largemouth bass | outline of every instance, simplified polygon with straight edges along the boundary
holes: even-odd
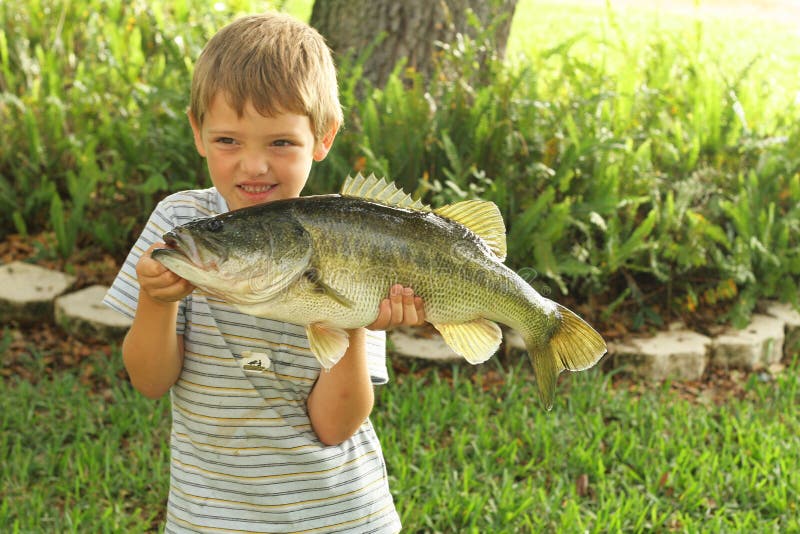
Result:
[[[311,349],[325,370],[336,364],[348,347],[347,329],[362,327],[375,321],[380,303],[394,283],[410,287],[423,299],[426,318],[441,334],[447,345],[474,365],[485,361],[496,352],[503,338],[498,321],[521,333],[533,365],[540,397],[547,410],[552,407],[558,373],[564,370],[578,371],[593,366],[607,350],[600,335],[570,310],[542,296],[503,262],[506,254],[505,225],[498,209],[492,202],[470,200],[434,209],[415,201],[391,183],[360,175],[347,179],[340,194],[312,196],[281,200],[189,222],[163,235],[170,248],[153,250],[155,260],[209,294],[223,299],[247,314],[305,325]]]

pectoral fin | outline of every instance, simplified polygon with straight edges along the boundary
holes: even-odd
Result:
[[[320,323],[311,323],[306,328],[306,333],[310,344],[310,348],[324,369],[328,370],[334,366],[343,356],[349,345],[349,336],[345,330]]]
[[[502,333],[497,323],[481,318],[467,323],[451,324],[433,324],[442,335],[445,342],[457,353],[473,364],[483,363],[496,353],[502,340]]]
[[[303,274],[311,285],[313,291],[327,296],[332,299],[340,305],[346,308],[350,308],[355,304],[341,293],[326,283],[322,278],[319,272],[316,268],[311,268]]]

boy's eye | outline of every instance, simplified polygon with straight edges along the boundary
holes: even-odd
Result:
[[[290,141],[285,139],[280,139],[273,142],[273,146],[283,147],[292,146],[294,144]]]
[[[227,144],[227,145],[236,143],[234,139],[229,137],[220,137],[215,140],[215,142],[222,144]]]

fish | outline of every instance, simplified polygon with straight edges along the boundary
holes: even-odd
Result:
[[[552,408],[558,376],[563,370],[578,371],[593,367],[607,351],[603,338],[585,321],[565,307],[541,295],[517,273],[504,264],[507,249],[505,223],[496,204],[475,198],[432,209],[382,177],[348,176],[338,194],[314,195],[278,200],[188,222],[163,234],[165,247],[154,250],[151,257],[211,296],[222,299],[247,314],[305,326],[310,348],[324,370],[335,365],[350,345],[347,330],[367,326],[376,319],[380,303],[394,283],[412,288],[423,300],[425,316],[453,351],[475,365],[486,361],[496,353],[503,339],[499,322],[521,334],[532,365],[540,399],[547,411]]]

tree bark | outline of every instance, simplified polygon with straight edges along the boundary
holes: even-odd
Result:
[[[364,76],[377,86],[383,86],[399,60],[405,60],[406,66],[415,69],[428,79],[435,72],[437,55],[442,49],[441,44],[453,44],[458,34],[470,37],[486,48],[485,54],[494,54],[503,57],[517,0],[381,0],[315,0],[310,22],[325,37],[339,63],[345,58],[352,59],[367,54],[364,64]],[[477,24],[470,22],[473,14]]]

